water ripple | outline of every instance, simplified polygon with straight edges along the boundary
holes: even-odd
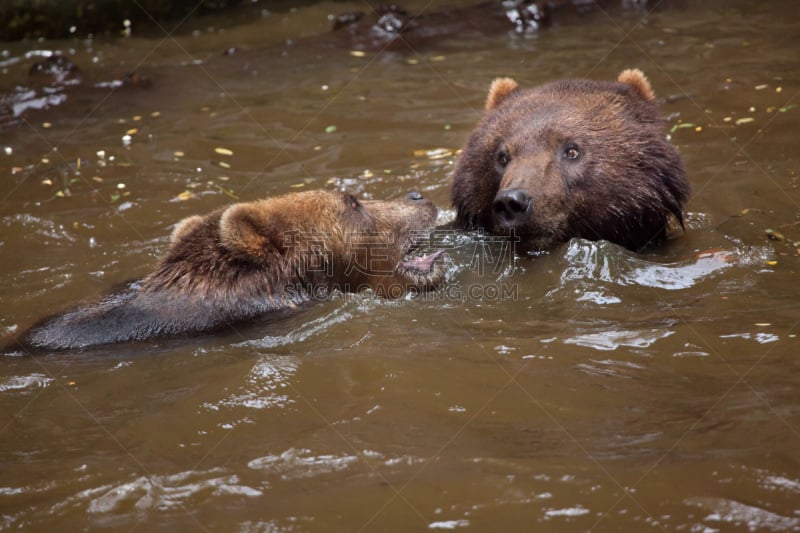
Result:
[[[579,335],[564,340],[564,344],[573,344],[598,350],[605,351],[612,351],[622,347],[641,348],[645,348],[649,347],[659,340],[671,336],[675,331],[656,328],[644,330],[615,330]]]
[[[800,531],[800,518],[781,515],[756,506],[748,505],[732,500],[721,498],[693,498],[686,500],[687,504],[696,506],[710,513],[702,519],[706,523],[710,522],[718,526],[726,524],[744,527],[751,531]]]
[[[207,410],[218,411],[222,407],[230,408],[243,407],[253,409],[282,408],[294,403],[295,401],[287,395],[279,392],[289,386],[289,379],[295,374],[300,363],[299,358],[292,356],[278,356],[270,355],[262,358],[251,370],[246,379],[246,383],[240,387],[238,391],[217,402],[203,404]]]
[[[250,340],[239,343],[234,346],[238,347],[272,348],[302,342],[319,334],[324,332],[334,325],[347,321],[352,317],[351,313],[345,310],[344,307],[338,307],[331,312],[319,318],[309,321],[294,329],[285,335],[270,336],[266,336],[260,339]]]
[[[343,471],[362,463],[376,461],[390,467],[399,466],[407,466],[418,463],[421,459],[408,456],[392,457],[386,458],[382,453],[371,450],[365,450],[352,454],[322,454],[316,455],[308,448],[290,448],[278,454],[273,454],[253,459],[248,462],[248,467],[254,470],[264,470],[280,476],[283,480],[305,479]]]
[[[0,383],[0,392],[15,391],[27,391],[33,389],[43,388],[49,386],[53,381],[53,379],[43,374],[36,373],[24,376],[13,376]]]
[[[191,471],[171,475],[147,477],[143,476],[132,481],[113,486],[91,489],[90,496],[102,492],[97,496],[92,498],[87,509],[89,513],[106,513],[133,510],[180,508],[188,503],[189,499],[202,492],[211,492],[212,496],[231,495],[253,497],[262,496],[264,491],[241,484],[237,475],[223,475],[218,468],[207,472],[197,472]]]
[[[636,286],[671,291],[686,290],[718,275],[722,272],[735,266],[750,266],[763,265],[770,249],[755,247],[745,249],[718,250],[697,254],[681,261],[666,263],[658,263],[647,260],[620,247],[605,241],[592,242],[574,238],[568,245],[560,261],[565,264],[557,287],[548,293],[548,297],[552,298],[562,293],[579,294],[577,301],[586,301],[601,305],[621,304],[622,299],[613,292],[620,287]]]

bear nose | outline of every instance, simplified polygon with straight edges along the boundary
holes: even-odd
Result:
[[[504,226],[511,227],[521,226],[526,222],[528,213],[531,203],[531,199],[529,195],[521,189],[501,190],[496,196],[493,205],[494,214],[498,222]]]
[[[420,192],[416,191],[411,191],[406,195],[407,199],[416,201],[421,200],[423,199],[423,195]]]

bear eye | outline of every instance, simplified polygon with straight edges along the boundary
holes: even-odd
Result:
[[[357,198],[353,195],[349,193],[346,197],[346,202],[351,209],[358,210],[361,206],[361,205]]]
[[[576,144],[570,144],[566,146],[566,147],[563,153],[563,158],[570,160],[576,160],[580,156],[580,152]]]
[[[500,150],[497,155],[497,162],[500,167],[505,168],[509,164],[510,160],[510,156],[506,150]]]

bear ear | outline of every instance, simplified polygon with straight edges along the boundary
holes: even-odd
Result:
[[[641,70],[637,69],[627,69],[622,71],[618,77],[618,81],[629,86],[638,95],[645,100],[652,101],[655,99],[655,95],[648,80]]]
[[[518,83],[514,80],[510,78],[497,78],[492,83],[490,87],[485,106],[486,111],[492,110],[510,95],[514,91],[519,87]]]
[[[221,244],[227,248],[248,257],[262,258],[272,253],[282,253],[284,249],[281,227],[273,213],[268,209],[258,203],[242,203],[232,205],[222,213],[219,224]]]
[[[200,216],[195,215],[183,219],[176,224],[170,236],[170,242],[174,244],[188,236],[193,231],[201,225],[204,219]]]

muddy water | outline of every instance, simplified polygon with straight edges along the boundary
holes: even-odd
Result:
[[[345,49],[310,43],[286,48],[280,41],[324,31],[328,4],[239,21],[200,21],[173,39],[136,35],[126,40],[5,44],[3,85],[24,79],[36,49],[67,52],[96,84],[139,66],[154,80],[150,90],[127,89],[104,100],[101,90],[74,93],[61,107],[30,113],[0,131],[3,200],[0,206],[0,331],[8,335],[50,312],[150,270],[177,219],[234,201],[312,188],[346,188],[364,197],[391,198],[418,189],[448,212],[448,176],[457,150],[476,121],[490,79],[511,74],[527,85],[572,75],[609,79],[625,67],[639,66],[651,77],[694,185],[685,235],[656,250],[637,255],[608,244],[574,241],[537,257],[508,257],[502,244],[458,234],[443,239],[450,263],[447,288],[425,298],[386,301],[366,294],[336,298],[218,335],[39,357],[2,356],[0,369],[0,529],[172,529],[230,531],[467,529],[800,531],[800,313],[797,143],[800,27],[790,2],[719,2],[649,13],[633,10],[588,15],[531,35],[465,35],[414,51],[352,55]],[[219,52],[234,44],[240,51],[224,59]],[[784,240],[767,239],[770,228]]]

